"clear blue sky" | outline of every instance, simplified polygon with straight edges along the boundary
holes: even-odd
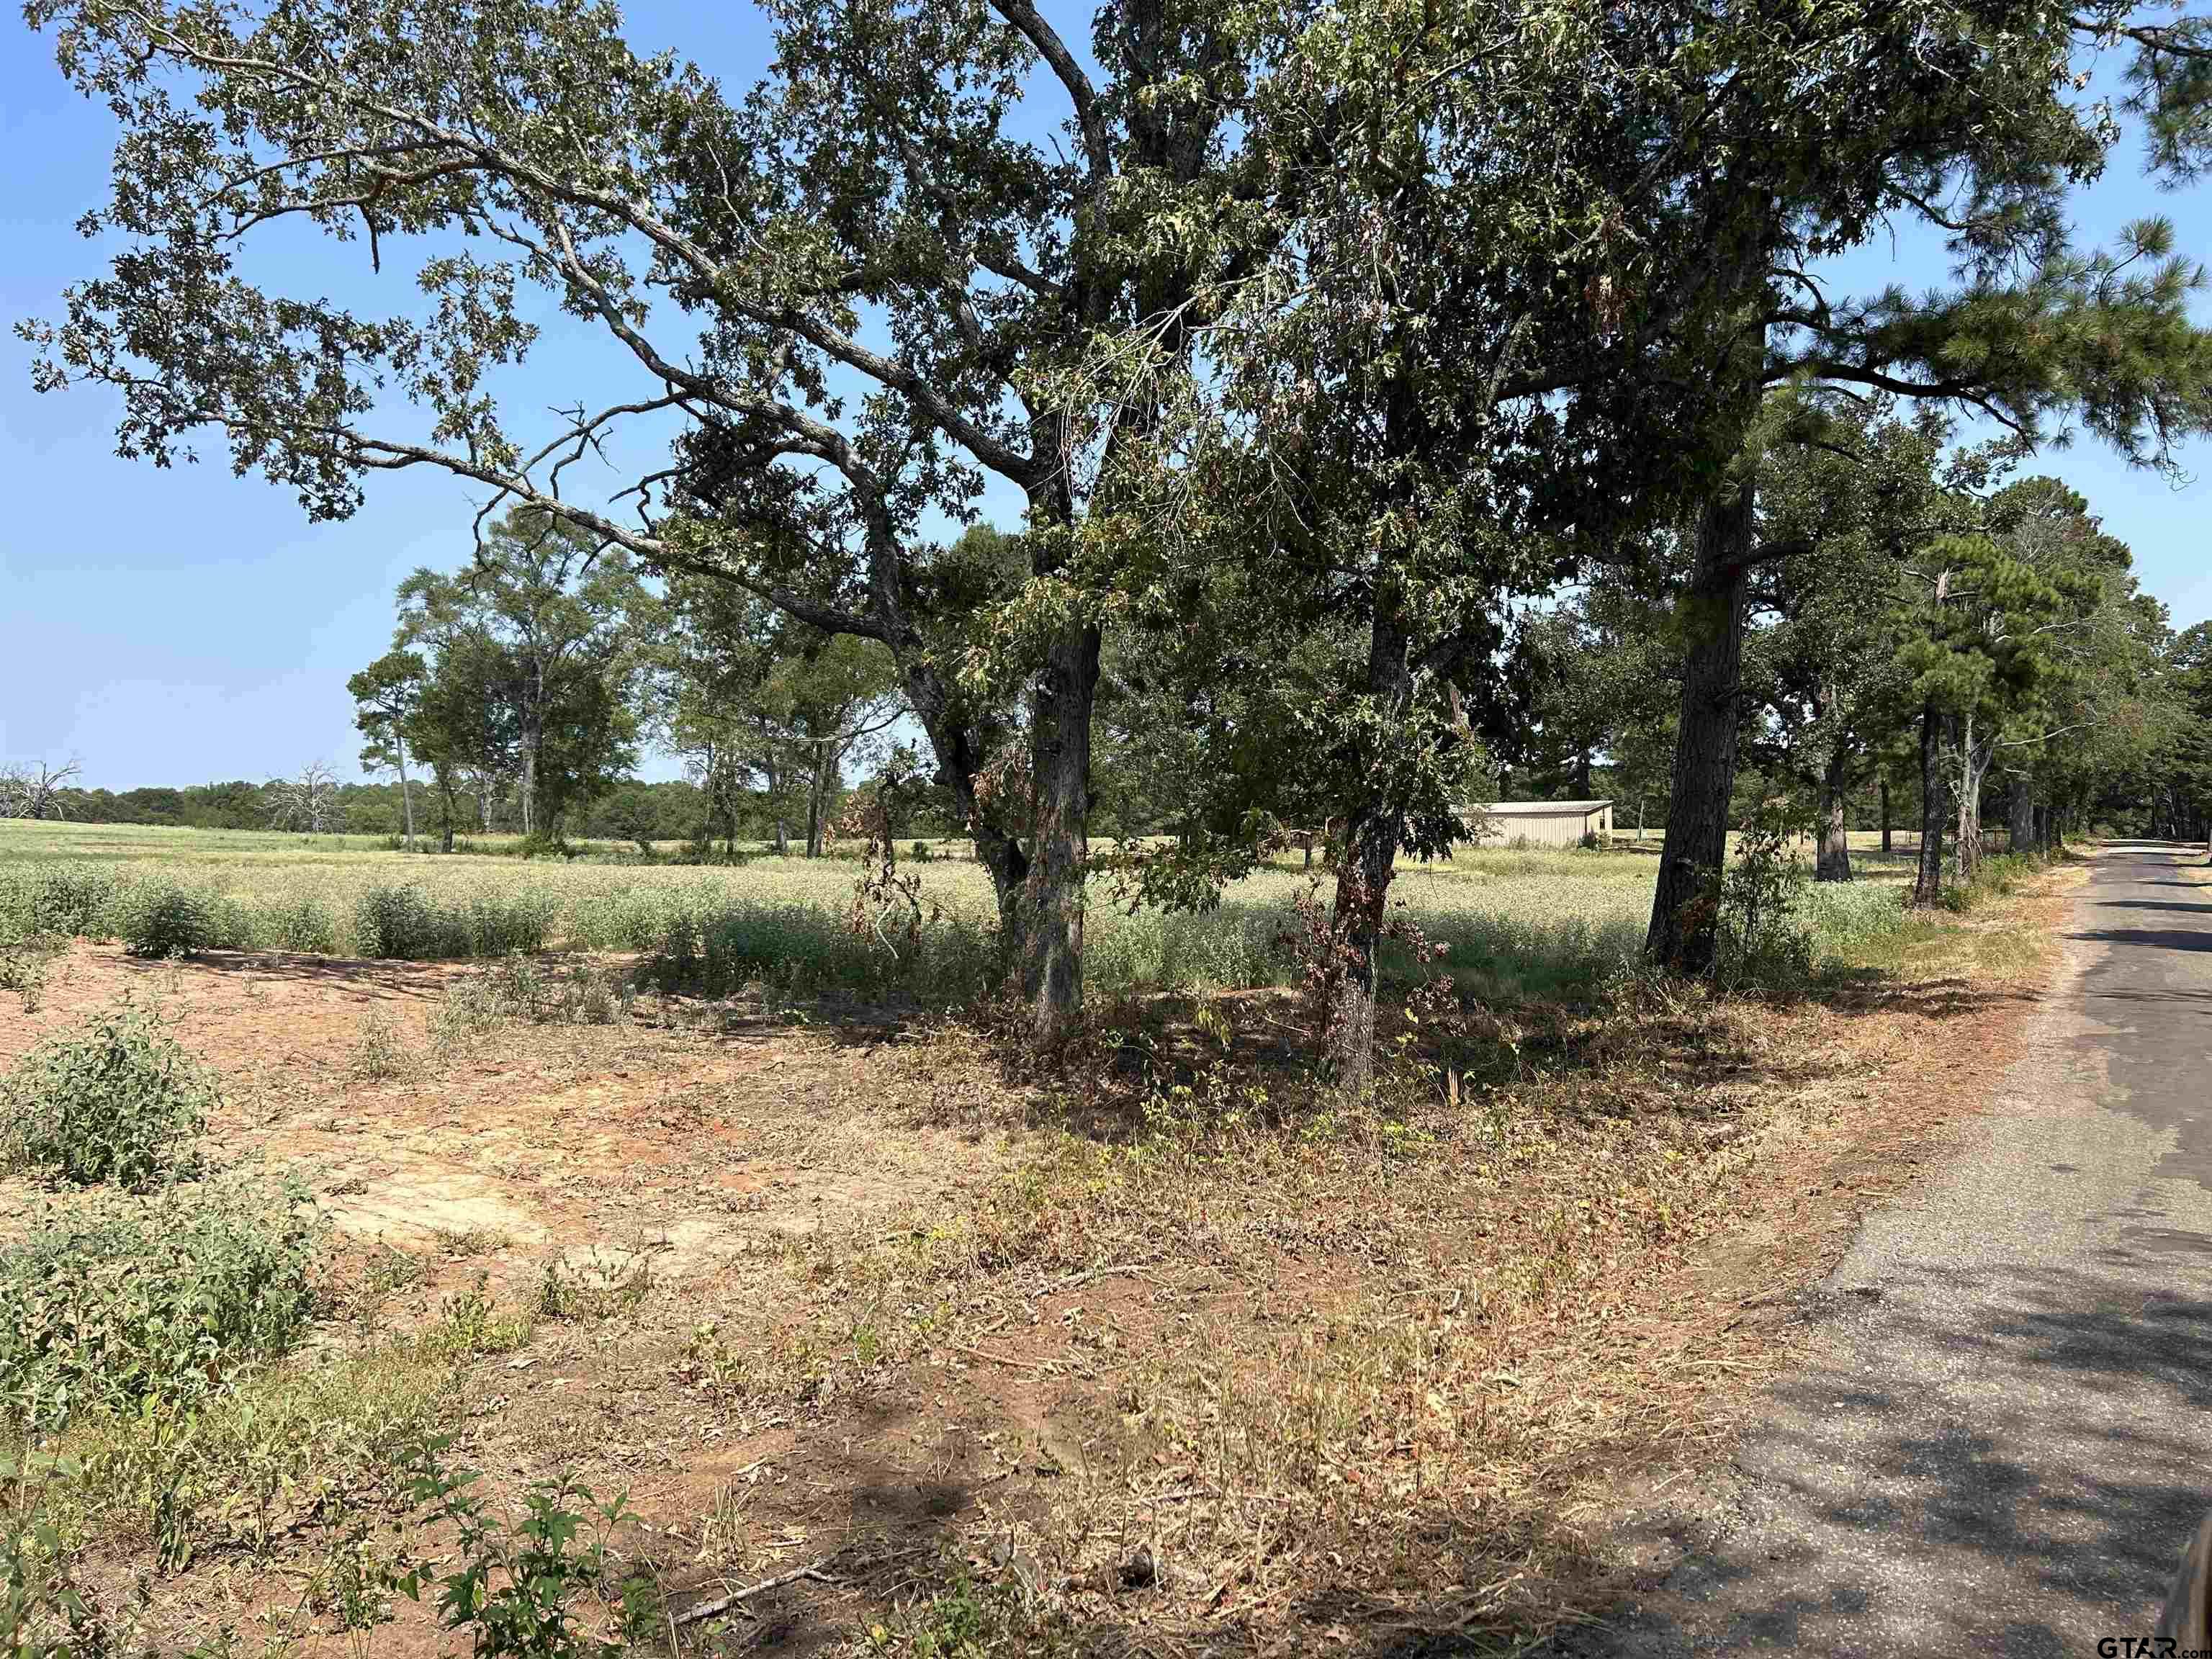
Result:
[[[165,472],[112,455],[112,400],[95,391],[38,398],[27,388],[28,349],[9,335],[0,347],[0,480],[9,507],[0,537],[0,759],[82,757],[87,784],[116,788],[266,776],[320,757],[351,774],[356,745],[344,679],[389,646],[392,586],[417,564],[452,568],[467,556],[472,490],[427,475],[374,479],[366,508],[344,524],[308,525],[290,495],[255,478],[234,479],[221,459]],[[112,131],[106,112],[76,99],[53,70],[48,47],[11,13],[0,25],[0,143],[15,159],[0,207],[0,312],[9,320],[54,313],[58,290],[95,270],[96,250],[74,231],[79,215],[101,203]],[[2071,482],[2134,551],[2140,578],[2183,625],[2212,616],[2212,561],[2207,558],[2212,478],[2176,488],[2084,442],[2037,465]],[[634,40],[648,49],[675,46],[737,85],[757,73],[764,51],[757,19],[738,8],[632,7]],[[2157,211],[2175,219],[2185,254],[2212,264],[2212,225],[2199,192],[2175,198],[2142,182],[2132,149],[2076,205],[2083,234],[2101,240],[2128,219]],[[541,404],[618,385],[591,343],[575,337],[572,352],[549,331],[535,362],[560,368]],[[1854,282],[1927,285],[1942,276],[1939,249],[1863,249],[1847,266]],[[385,298],[361,273],[316,279],[316,288],[386,309],[405,309],[406,265],[387,260]],[[2212,473],[2212,445],[2198,445],[2186,459],[2193,474]],[[354,259],[357,249],[303,243],[315,254]]]

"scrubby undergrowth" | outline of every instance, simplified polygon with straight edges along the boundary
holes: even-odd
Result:
[[[69,1033],[47,1041],[16,1063],[0,1083],[0,1146],[9,1163],[40,1170],[72,1184],[112,1182],[136,1188],[189,1174],[198,1167],[198,1140],[219,1094],[213,1073],[193,1060],[168,1032],[155,1008],[128,1003],[93,1015]]]
[[[763,860],[742,869],[583,865],[551,868],[515,860],[392,860],[356,859],[0,866],[0,917],[60,934],[119,939],[131,951],[154,957],[218,950],[281,950],[405,959],[491,958],[551,949],[641,955],[653,983],[717,995],[752,986],[800,995],[835,992],[960,1004],[989,984],[997,963],[995,911],[985,875],[973,862],[934,859],[903,866],[921,878],[926,921],[917,934],[884,937],[853,920],[857,870],[849,860]],[[1402,872],[1394,886],[1431,940],[1448,946],[1452,974],[1469,992],[1506,997],[1587,996],[1635,959],[1649,913],[1653,864],[1633,853],[1481,850]],[[1297,899],[1310,885],[1304,873],[1270,868],[1231,886],[1217,907],[1200,914],[1123,913],[1102,882],[1086,927],[1085,988],[1092,996],[1255,988],[1294,983]],[[1806,901],[1815,963],[1846,956],[1863,934],[1900,920],[1893,884],[1819,889]]]
[[[49,1210],[21,1240],[0,1251],[0,1401],[33,1425],[55,1428],[85,1410],[124,1413],[147,1403],[184,1404],[221,1389],[240,1365],[287,1352],[302,1337],[314,1305],[313,1266],[321,1229],[305,1194],[243,1176],[162,1189],[152,1196],[99,1195]]]

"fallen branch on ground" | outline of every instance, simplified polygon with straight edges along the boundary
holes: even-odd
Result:
[[[826,1583],[836,1583],[822,1570],[836,1557],[833,1553],[807,1565],[763,1580],[686,1611],[672,1621],[678,1626],[688,1625],[726,1611],[759,1594],[807,1578]]]
[[[1152,1270],[1146,1264],[1121,1264],[1073,1273],[1054,1282],[1050,1288],[1054,1292],[1102,1279],[1115,1276],[1147,1276]]]

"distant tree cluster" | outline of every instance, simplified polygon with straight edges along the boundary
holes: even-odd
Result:
[[[2179,780],[2187,769],[2178,757],[2203,714],[2191,703],[2191,679],[2174,671],[2201,629],[2176,635],[2159,604],[2137,589],[2128,547],[2104,532],[2083,497],[2047,477],[1993,483],[1988,457],[1948,448],[1942,428],[1882,401],[1808,411],[1793,394],[1771,399],[1758,484],[1757,534],[1805,551],[1759,567],[1747,581],[1734,740],[1746,763],[1736,776],[1729,821],[1742,822],[1759,803],[1778,801],[1816,838],[1816,879],[1850,879],[1850,830],[1910,826],[1923,854],[1915,900],[1935,903],[1946,877],[1970,878],[1984,854],[1984,804],[2004,821],[2012,848],[2044,848],[2096,817],[2201,834],[2185,792],[2140,787],[2147,769]],[[1526,618],[1517,644],[1529,696],[1500,747],[1522,790],[1614,795],[1625,825],[1669,796],[1680,690],[1665,589],[1605,580]]]
[[[272,782],[243,780],[185,787],[145,787],[118,792],[103,788],[75,789],[68,793],[58,817],[74,823],[232,830],[307,830],[286,811],[295,779]],[[694,783],[682,779],[652,781],[626,778],[592,802],[574,819],[570,833],[588,841],[645,842],[664,847],[696,840],[709,811],[706,796]],[[322,823],[325,833],[386,836],[404,835],[406,811],[398,782],[335,783]],[[773,835],[772,804],[757,796],[744,796],[738,801],[738,838],[749,842],[768,842]],[[495,834],[517,834],[517,824],[498,809],[491,820]],[[427,789],[418,781],[416,810],[428,811]],[[472,814],[476,802],[465,799],[463,805]]]

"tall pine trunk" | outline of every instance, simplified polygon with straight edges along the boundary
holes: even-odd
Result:
[[[521,833],[526,838],[535,833],[537,827],[535,811],[538,761],[542,734],[534,725],[525,728],[521,748],[519,802]]]
[[[415,823],[404,740],[395,720],[393,726],[394,740],[402,791],[404,833],[406,850],[412,852],[415,848]]]
[[[453,819],[455,806],[454,790],[451,776],[444,765],[435,765],[434,769],[434,778],[440,797],[441,835],[441,851],[446,854],[453,853],[454,837]]]
[[[1737,766],[1742,638],[1747,581],[1755,525],[1754,481],[1747,467],[1707,499],[1699,515],[1696,568],[1679,609],[1688,635],[1669,803],[1645,954],[1651,961],[1687,974],[1703,973],[1711,966],[1716,945],[1718,886],[1725,856],[1729,807]]]
[[[1889,781],[1885,775],[1879,781],[1879,792],[1881,829],[1881,846],[1883,854],[1889,854],[1893,849],[1893,830]]]
[[[1973,772],[1974,715],[1970,708],[1956,722],[1958,730],[1953,806],[1955,817],[1954,853],[1954,873],[1961,884],[1972,879],[1978,861],[1974,807],[1976,791]]]
[[[2011,791],[2008,813],[2008,848],[2013,853],[2025,854],[2036,849],[2035,799],[2032,783],[2024,776],[2016,776]]]
[[[1034,1039],[1042,1046],[1054,1044],[1070,1031],[1081,1012],[1091,727],[1100,666],[1101,635],[1095,626],[1074,623],[1052,641],[1038,675],[1031,702],[1031,842],[1024,891],[1018,984]]]
[[[809,859],[818,859],[824,854],[824,820],[827,789],[826,773],[826,746],[817,743],[809,773],[806,854]]]
[[[1996,751],[1996,731],[1990,729],[1978,737],[1974,714],[1970,708],[1960,720],[1957,766],[1957,866],[1961,879],[1972,879],[1978,870],[1984,851],[1981,823],[1981,793],[1987,770]]]
[[[1948,801],[1949,773],[1946,763],[1943,718],[1933,702],[1923,704],[1920,717],[1920,763],[1922,802],[1917,868],[1911,902],[1916,908],[1929,908],[1940,902],[1942,872],[1942,845]]]
[[[772,816],[774,852],[778,858],[788,857],[789,842],[787,818],[786,769],[780,765],[772,749],[763,762],[761,769]]]

